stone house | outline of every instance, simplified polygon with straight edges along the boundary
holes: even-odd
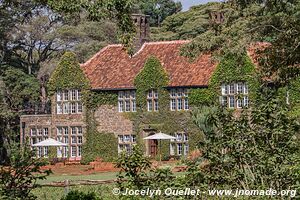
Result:
[[[143,68],[149,56],[155,56],[160,62],[169,77],[169,83],[165,88],[168,93],[168,112],[178,114],[190,119],[189,90],[207,88],[211,77],[217,66],[210,54],[204,54],[199,56],[192,62],[187,58],[181,55],[180,48],[190,42],[185,40],[175,41],[147,42],[149,38],[149,27],[147,16],[139,15],[132,16],[137,27],[138,37],[137,47],[142,44],[133,56],[129,56],[122,45],[109,45],[101,50],[85,63],[80,65],[82,70],[89,81],[93,92],[109,92],[117,95],[114,105],[101,105],[94,110],[93,115],[98,133],[112,133],[116,139],[113,146],[108,144],[106,151],[115,151],[120,152],[124,150],[130,152],[133,145],[137,143],[137,137],[144,137],[164,130],[155,125],[144,123],[137,133],[133,120],[125,114],[137,113],[136,92],[134,80],[137,75]],[[82,92],[76,88],[57,91],[51,98],[51,113],[40,115],[21,115],[21,143],[28,137],[32,145],[50,137],[69,145],[59,149],[58,155],[73,160],[80,160],[85,153],[83,150],[87,137],[88,126],[85,117],[87,109],[82,100]],[[220,86],[220,100],[222,104],[232,108],[241,108],[248,105],[248,85],[244,82],[235,82],[237,83],[224,84]],[[176,140],[170,142],[168,149],[168,154],[179,156],[187,156],[192,149],[190,144],[192,139],[184,121],[181,130],[166,133],[176,136]],[[160,113],[159,93],[154,89],[148,91],[145,101],[148,113]],[[146,141],[140,140],[144,143],[146,155],[155,156],[158,150],[158,141]],[[38,157],[48,155],[48,147],[39,147],[37,151]],[[237,94],[243,94],[243,98],[236,98]],[[181,123],[181,118],[175,124]]]

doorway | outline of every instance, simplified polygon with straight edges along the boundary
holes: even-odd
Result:
[[[149,154],[151,157],[155,157],[158,153],[158,140],[149,140]]]

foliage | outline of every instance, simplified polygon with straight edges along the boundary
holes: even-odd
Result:
[[[278,190],[290,188],[296,189],[298,180],[294,166],[296,166],[299,158],[299,144],[296,140],[296,135],[299,129],[299,125],[293,118],[289,117],[287,108],[277,100],[272,90],[264,88],[261,97],[251,112],[242,113],[238,116],[234,116],[231,112],[221,108],[217,111],[213,113],[206,113],[208,115],[206,121],[195,119],[197,124],[209,122],[204,126],[199,126],[205,133],[205,138],[204,143],[201,147],[206,164],[202,171],[204,175],[205,183],[209,188],[224,187],[234,188],[237,187],[245,189],[250,188],[272,188]],[[212,126],[208,129],[202,129],[207,126]]]
[[[133,0],[110,0],[104,1],[98,0],[94,2],[75,0],[77,1],[62,0],[56,1],[58,0],[46,0],[46,3],[53,9],[58,12],[67,14],[71,15],[79,13],[84,9],[88,15],[88,18],[94,21],[98,21],[103,19],[112,18],[116,20],[119,29],[121,34],[119,38],[122,43],[130,53],[132,49],[132,43],[135,30],[131,17],[131,13],[133,5]]]
[[[136,91],[137,101],[137,106],[142,109],[140,110],[146,111],[146,103],[145,98],[146,100],[148,91],[153,89],[158,91],[159,97],[159,98],[160,109],[165,109],[166,105],[165,99],[166,99],[168,94],[164,87],[166,87],[168,84],[169,79],[167,74],[163,67],[158,59],[152,56],[147,59],[147,60],[143,68],[137,76],[135,77],[134,84],[137,89]]]
[[[181,2],[175,2],[172,0],[144,0],[140,1],[136,1],[137,5],[143,14],[149,15],[150,17],[150,26],[159,26],[164,19],[168,16],[172,15],[181,11],[182,7]]]
[[[70,191],[76,190],[85,193],[96,193],[101,199],[106,200],[115,200],[119,199],[118,196],[112,194],[111,190],[117,186],[114,184],[103,184],[101,185],[84,185],[70,186]],[[48,187],[44,186],[44,187],[37,188],[32,191],[33,194],[39,199],[55,200],[63,198],[66,194],[65,193],[65,188],[61,187]]]
[[[35,154],[26,143],[21,149],[14,145],[9,149],[11,154],[9,158],[9,165],[7,166],[0,165],[0,173],[1,177],[0,182],[0,195],[1,199],[26,199],[35,199],[35,196],[30,192],[34,189],[38,187],[37,180],[42,180],[46,178],[51,172],[50,170],[43,170],[40,168],[46,164],[42,161],[34,158]]]
[[[68,195],[60,200],[76,200],[74,199],[79,200],[99,200],[99,199],[94,192],[92,193],[87,193],[86,195],[86,193],[75,190],[73,191],[71,191],[67,194]]]
[[[48,88],[50,95],[59,90],[70,89],[78,89],[85,90],[89,89],[89,82],[82,70],[78,62],[75,54],[70,52],[66,52],[61,58],[59,63],[49,80],[48,87]]]
[[[116,162],[116,167],[121,169],[118,175],[118,185],[119,187],[122,191],[128,188],[142,189],[143,187],[147,186],[147,175],[146,170],[149,170],[151,165],[149,158],[145,157],[142,152],[138,146],[134,146],[131,154],[126,154],[126,152],[123,152],[118,158]],[[125,178],[126,182],[122,182]]]
[[[115,133],[100,133],[97,129],[97,123],[94,116],[94,111],[91,107],[91,104],[86,107],[88,108],[85,114],[86,114],[86,122],[87,126],[86,135],[86,140],[83,146],[83,156],[81,162],[81,163],[86,164],[93,161],[97,158],[101,158],[105,161],[109,162],[116,158],[118,154],[117,150],[118,148],[117,143],[118,145],[117,139],[114,134]],[[110,149],[110,151],[106,150]]]
[[[88,108],[92,110],[97,108],[101,106],[102,105],[115,105],[117,104],[117,100],[118,96],[116,92],[110,91],[90,91],[86,103]]]
[[[34,76],[25,74],[24,72],[18,69],[10,68],[4,72],[2,80],[5,85],[5,89],[4,87],[3,90],[5,101],[9,108],[10,108],[11,112],[23,112],[20,110],[24,109],[24,104],[27,103],[32,103],[38,101],[40,96],[39,91],[40,87],[38,81]]]
[[[256,93],[258,89],[259,85],[258,79],[255,73],[255,67],[251,60],[247,55],[243,55],[243,57],[238,57],[233,54],[228,54],[224,56],[213,73],[209,83],[208,89],[192,89],[189,96],[190,104],[195,106],[208,105],[214,104],[218,103],[218,98],[220,94],[220,87],[223,83],[228,84],[234,82],[244,82],[248,83],[250,100],[254,102],[256,97]]]
[[[190,39],[194,38],[208,30],[210,26],[209,21],[209,17],[208,12],[215,7],[215,3],[210,3],[206,4],[192,7],[189,11],[177,13],[166,18],[163,22],[160,28],[156,29],[151,29],[155,31],[152,32],[152,38],[157,41],[164,40],[168,40]]]

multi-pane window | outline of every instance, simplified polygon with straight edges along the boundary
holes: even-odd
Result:
[[[150,111],[158,111],[159,107],[158,98],[158,91],[156,90],[150,90],[149,92],[148,90],[147,99],[147,110]]]
[[[38,127],[40,128],[31,128],[30,131],[30,139],[31,145],[35,144],[39,142],[41,142],[49,138],[49,128],[47,127],[41,128],[43,127]],[[38,147],[37,150],[37,157],[47,157],[48,155],[48,148],[47,146],[45,147]]]
[[[129,154],[130,153],[132,152],[132,148],[136,143],[136,135],[118,135],[118,152],[120,153],[124,151]]]
[[[181,88],[177,89],[171,89],[170,92],[170,110],[175,111],[185,110],[189,110],[188,93],[188,89],[184,89]]]
[[[81,157],[82,151],[83,138],[83,134],[82,127],[80,126],[73,126],[69,127],[57,127],[57,140],[64,143],[68,144],[68,146],[61,148],[63,155],[63,157],[68,157],[69,154],[69,152],[71,157]],[[70,151],[70,152],[67,151],[71,150]]]
[[[80,90],[73,90],[75,89],[71,90],[58,91],[56,94],[57,105],[56,106],[57,114],[71,114],[82,113],[82,109],[81,96]]]
[[[170,155],[172,155],[183,156],[181,155],[187,156],[189,152],[188,135],[187,133],[177,133],[173,136],[177,139],[172,139],[170,143]]]
[[[130,90],[126,91],[119,91],[118,94],[118,111],[121,112],[135,112],[136,110],[136,95],[135,91],[131,91]]]
[[[221,92],[220,101],[223,106],[230,108],[242,108],[247,107],[249,106],[248,91],[248,86],[247,84],[243,82],[241,82],[237,83],[223,84],[221,86]]]

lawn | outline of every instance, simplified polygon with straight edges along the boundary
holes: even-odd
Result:
[[[111,191],[115,186],[116,188],[115,184],[103,184],[101,185],[89,185],[75,186],[71,186],[68,190],[62,187],[44,187],[38,188],[33,190],[33,194],[36,195],[38,200],[60,200],[64,195],[68,193],[68,191],[75,190],[82,191],[86,193],[89,192],[95,192],[101,199],[106,200],[111,200],[118,199],[118,196],[114,196]]]
[[[38,181],[39,184],[48,183],[58,181],[70,180],[68,181],[77,180],[111,180],[116,179],[117,172],[101,172],[103,173],[98,173],[87,175],[55,175],[55,174],[48,176],[46,180],[42,180]]]

